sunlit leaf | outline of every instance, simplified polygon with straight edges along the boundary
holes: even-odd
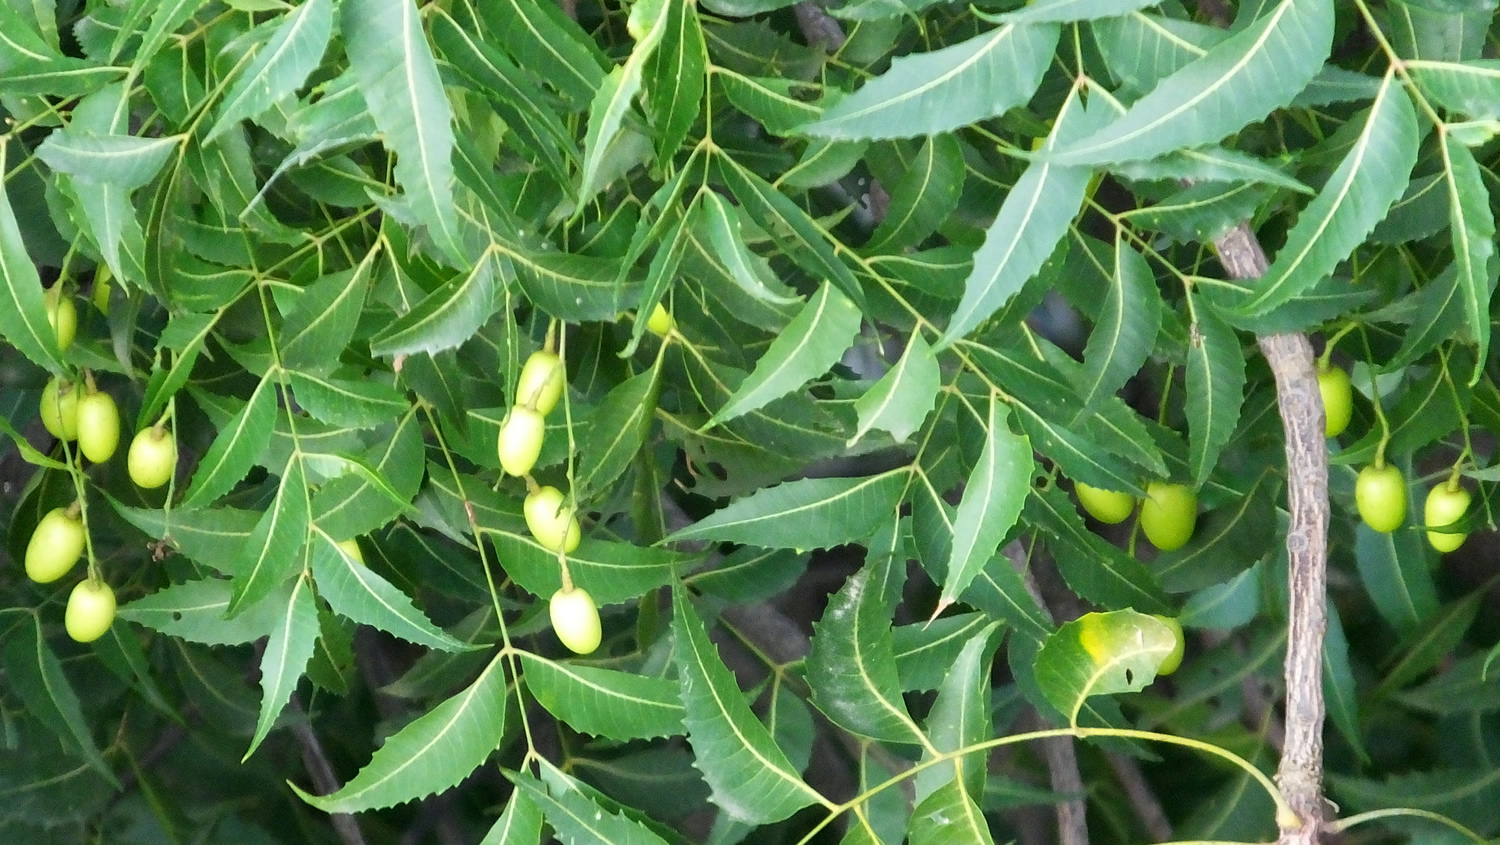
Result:
[[[1090,613],[1064,625],[1047,639],[1037,660],[1037,678],[1048,700],[1075,723],[1084,702],[1087,697],[1137,691],[1155,679],[1157,667],[1176,645],[1176,636],[1166,624],[1150,616],[1130,610],[1120,610],[1107,613]]]

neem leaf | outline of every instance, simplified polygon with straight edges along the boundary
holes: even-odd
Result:
[[[865,539],[894,511],[908,482],[909,469],[903,467],[871,477],[800,479],[758,491],[673,534],[667,541],[706,539],[781,548],[813,549],[824,548]]]
[[[1155,679],[1158,665],[1176,648],[1175,634],[1167,625],[1154,617],[1131,610],[1120,610],[1107,613],[1089,613],[1064,625],[1048,637],[1037,657],[1036,676],[1044,696],[1075,725],[1085,700],[1092,696],[1138,691]]]

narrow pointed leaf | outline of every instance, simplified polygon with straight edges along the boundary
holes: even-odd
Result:
[[[319,530],[310,537],[312,566],[320,594],[337,613],[356,622],[370,625],[412,643],[447,651],[462,651],[469,648],[434,625],[403,592],[363,564],[343,552],[328,535]]]
[[[1420,137],[1412,104],[1393,73],[1389,75],[1370,109],[1363,128],[1345,158],[1314,199],[1303,210],[1268,270],[1247,297],[1234,305],[1235,312],[1253,316],[1266,313],[1308,289],[1335,269],[1366,237],[1405,190],[1417,153]]]
[[[675,533],[668,539],[672,541],[706,539],[782,548],[818,549],[866,539],[895,509],[908,480],[908,470],[903,467],[876,476],[847,478],[800,479],[760,490]]]
[[[859,422],[855,433],[847,443],[851,446],[872,429],[886,430],[896,442],[904,442],[919,428],[934,406],[941,386],[941,373],[937,359],[919,328],[911,336],[901,357],[871,388],[854,403]]]
[[[125,135],[99,135],[83,131],[59,131],[51,134],[37,149],[37,155],[54,170],[68,174],[79,181],[112,184],[125,191],[140,187],[153,179],[174,152],[181,146],[182,138],[178,136],[147,138]]]
[[[916,245],[931,235],[958,206],[966,175],[962,146],[952,134],[941,134],[928,138],[907,170],[895,184],[890,186],[891,200],[886,213],[864,248],[871,252],[897,252]]]
[[[459,239],[453,193],[453,117],[415,3],[410,0],[345,0],[340,15],[341,35],[360,89],[387,147],[396,154],[395,177],[411,202],[412,210],[427,228],[429,235],[450,261],[460,262],[464,253]]]
[[[1450,133],[1443,134],[1444,182],[1449,194],[1450,225],[1457,289],[1461,296],[1465,324],[1477,347],[1475,368],[1467,381],[1472,387],[1483,373],[1491,336],[1490,302],[1495,286],[1497,268],[1494,243],[1496,230],[1488,193],[1478,164],[1469,148],[1460,143]]]
[[[1361,521],[1356,527],[1355,557],[1361,582],[1379,614],[1399,636],[1408,637],[1416,634],[1423,622],[1439,611],[1440,599],[1428,563],[1424,540],[1418,531],[1377,532]]]
[[[578,470],[575,476],[574,489],[578,498],[587,499],[597,491],[603,491],[626,470],[643,445],[655,415],[661,372],[657,366],[648,371],[635,375],[615,387],[605,396],[590,419],[590,426],[578,445]]]
[[[1116,245],[1113,278],[1101,304],[1099,317],[1085,347],[1083,375],[1078,391],[1087,412],[1097,410],[1106,397],[1114,394],[1139,370],[1154,347],[1161,322],[1162,304],[1150,267],[1141,255],[1121,240]]]
[[[232,617],[246,606],[260,601],[300,569],[303,563],[302,547],[306,541],[310,515],[308,492],[302,456],[294,454],[288,461],[281,475],[276,494],[245,545],[236,556],[231,566],[235,588],[228,611]]]
[[[1333,7],[1323,0],[1282,0],[1251,25],[1213,46],[1202,56],[1160,82],[1150,92],[1130,106],[1125,115],[1094,134],[1066,146],[1052,155],[1054,162],[1068,165],[1097,164],[1153,158],[1170,151],[1213,143],[1289,103],[1317,75],[1330,51],[1335,16]]]
[[[1201,486],[1218,463],[1220,453],[1238,425],[1246,380],[1246,359],[1234,331],[1209,308],[1201,308],[1190,332],[1186,381],[1186,401],[1189,426],[1189,462],[1196,486]]]
[[[716,258],[740,288],[756,299],[779,305],[795,304],[801,300],[794,291],[788,288],[777,279],[768,262],[746,246],[739,218],[726,201],[713,192],[707,190],[701,194],[697,212],[689,216],[712,247]]]
[[[418,352],[432,353],[456,347],[472,337],[497,309],[497,281],[495,277],[495,260],[487,254],[468,273],[455,276],[451,281],[426,296],[408,312],[370,339],[371,354],[379,356],[407,354]]]
[[[85,718],[80,701],[57,656],[42,635],[40,616],[33,623],[23,622],[12,627],[7,633],[7,640],[0,655],[7,675],[7,688],[24,702],[27,715],[36,718],[61,741],[63,747],[80,755],[96,771],[114,784],[114,778],[109,765],[103,758],[91,732],[89,721]]]
[[[513,793],[500,817],[487,833],[479,845],[540,845],[543,815],[536,802],[520,791]]]
[[[1413,59],[1407,62],[1407,68],[1423,93],[1442,107],[1477,119],[1500,119],[1500,59],[1478,59],[1460,63]]]
[[[486,760],[502,739],[508,694],[502,656],[497,655],[469,686],[410,723],[385,741],[362,770],[339,790],[327,796],[312,796],[289,784],[309,804],[328,813],[351,812],[388,807],[442,792],[458,784]]]
[[[1055,22],[1059,23],[1121,16],[1154,5],[1150,0],[1040,0],[1019,10],[1001,15],[1000,20],[1012,23]]]
[[[872,569],[867,566],[850,577],[841,590],[831,597],[820,622],[814,623],[814,635],[806,662],[812,703],[840,727],[865,737],[888,742],[918,744],[924,739],[903,702],[892,643],[891,610],[871,581]]]
[[[1000,623],[992,623],[974,635],[965,643],[938,690],[938,694],[925,724],[931,744],[924,755],[928,760],[936,754],[955,752],[988,739],[992,730],[991,715],[990,661],[994,652],[992,638]],[[986,756],[983,752],[956,758],[925,769],[917,775],[916,791],[919,796],[935,791],[938,785],[956,779],[970,795],[983,792],[986,776]]]
[[[298,403],[315,418],[334,426],[349,428],[371,428],[399,417],[409,409],[410,405],[402,395],[389,385],[373,380],[359,381],[322,377],[289,370],[288,379]]]
[[[608,811],[589,796],[578,790],[550,790],[539,781],[527,774],[517,774],[512,779],[517,787],[517,794],[522,794],[541,808],[548,824],[555,830],[559,838],[568,845],[667,845],[666,841],[641,823],[623,814]]]
[[[678,681],[613,670],[552,661],[523,652],[526,687],[543,707],[577,731],[616,740],[624,740],[681,735],[685,730]]]
[[[1081,598],[1109,608],[1131,608],[1152,613],[1167,613],[1173,611],[1155,577],[1145,564],[1090,531],[1067,494],[1055,486],[1043,490],[1032,490],[1024,508],[1027,521],[1051,537],[1050,543],[1059,543],[1056,556],[1061,575]]]
[[[205,138],[206,144],[239,120],[257,117],[268,108],[303,85],[309,75],[320,63],[332,32],[333,16],[333,0],[307,0],[287,15],[275,33],[238,77],[220,107],[217,119]]]
[[[642,547],[631,544],[585,538],[568,557],[569,568],[574,582],[586,589],[600,606],[637,599],[647,592],[670,582],[676,573],[687,567],[692,559],[689,555],[659,548]],[[550,596],[561,587],[561,577],[555,550],[544,548],[522,527],[512,532],[497,530],[491,534],[507,572],[518,585],[538,596]]]
[[[777,822],[812,804],[826,804],[826,800],[802,780],[763,724],[756,719],[683,590],[674,590],[673,622],[674,658],[680,674],[685,720],[697,767],[711,787],[714,803],[735,819],[756,824]]]
[[[995,116],[1030,101],[1052,57],[1061,29],[1055,24],[1007,25],[941,49],[894,59],[889,70],[824,112],[818,120],[799,128],[802,133],[820,137],[844,139],[910,137],[945,132]]]
[[[995,845],[988,828],[988,823],[979,807],[958,779],[952,779],[929,794],[913,809],[908,829],[908,842],[912,845]]]
[[[0,179],[0,335],[34,363],[55,373],[63,372],[66,366],[57,345],[56,335],[48,320],[44,300],[44,292],[36,267],[28,253],[4,181]],[[4,156],[0,154],[0,168],[5,166]]]
[[[373,251],[355,268],[325,276],[307,288],[283,323],[278,339],[278,348],[283,364],[290,367],[311,367],[326,364],[330,351],[342,351],[354,334],[369,288],[374,256]]]
[[[604,58],[589,36],[558,7],[521,0],[473,0],[487,27],[505,51],[523,67],[534,72],[576,106],[584,107],[602,85]]]
[[[667,26],[673,0],[641,0],[631,6],[626,30],[637,40],[625,63],[612,69],[598,88],[590,107],[579,181],[579,203],[587,203],[603,186],[600,182],[605,157],[621,128],[632,101],[641,92],[646,65],[660,43]]]
[[[290,590],[274,592],[261,602],[249,607],[231,619],[226,616],[233,589],[230,581],[214,578],[207,578],[172,585],[119,607],[119,617],[172,636],[209,645],[240,645],[268,636],[284,619],[290,599]]]
[[[705,429],[763,407],[826,372],[840,360],[859,332],[862,316],[858,308],[828,281],[821,287],[770,345],[752,372],[705,425]]]
[[[997,399],[992,396],[986,424],[986,442],[978,460],[968,477],[955,519],[952,545],[939,602],[940,606],[953,602],[964,592],[977,574],[996,552],[1000,542],[1015,524],[1026,499],[1035,465],[1030,440],[1009,430],[1009,410]]]
[[[667,0],[666,18],[661,24],[661,43],[645,64],[645,95],[651,122],[657,131],[657,159],[668,162],[687,136],[701,109],[706,83],[705,75],[706,47],[695,4],[689,0]]]
[[[275,420],[276,406],[275,389],[270,379],[263,379],[247,403],[224,425],[200,463],[181,505],[184,510],[204,506],[226,493],[246,475],[260,457],[269,442]]]
[[[245,755],[245,760],[253,753],[272,728],[303,674],[312,655],[319,630],[316,604],[310,584],[304,577],[294,580],[289,601],[281,607],[282,613],[266,644],[261,661],[262,702],[254,736]]]

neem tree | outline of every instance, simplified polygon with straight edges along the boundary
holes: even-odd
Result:
[[[781,0],[563,0],[10,0],[0,3],[0,316],[7,564],[0,574],[0,842],[592,842],[1099,843],[1182,840],[1313,842],[1331,830],[1450,843],[1500,834],[1500,686],[1490,674],[1495,625],[1475,622],[1494,576],[1491,511],[1500,403],[1490,339],[1500,62],[1488,59],[1494,0],[1034,1],[857,0],[835,7]]]

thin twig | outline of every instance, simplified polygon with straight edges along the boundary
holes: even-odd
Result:
[[[292,730],[299,744],[304,763],[318,795],[327,795],[337,791],[339,785],[319,740],[311,728],[298,696],[294,693],[286,707],[297,716],[292,721]],[[346,813],[332,813],[329,818],[343,845],[365,845],[365,840],[354,816]]]
[[[1140,768],[1139,764],[1132,758],[1113,752],[1107,752],[1105,756],[1135,811],[1153,842],[1166,842],[1173,839],[1173,829],[1162,806]]]
[[[1280,845],[1316,845],[1326,814],[1321,788],[1323,769],[1322,733],[1325,711],[1321,680],[1323,643],[1327,620],[1326,595],[1326,548],[1329,511],[1327,492],[1328,470],[1323,411],[1311,345],[1303,332],[1260,336],[1257,341],[1274,374],[1285,435],[1290,525],[1286,542],[1289,556],[1289,637],[1286,661],[1285,747],[1276,776],[1284,798],[1300,819],[1281,819]],[[1269,266],[1264,251],[1247,223],[1242,222],[1214,242],[1221,261],[1231,279],[1258,280]]]

